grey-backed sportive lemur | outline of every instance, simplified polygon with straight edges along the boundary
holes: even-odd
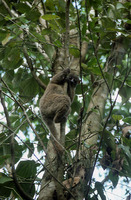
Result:
[[[58,137],[57,131],[55,125],[55,123],[61,123],[66,120],[71,110],[71,102],[72,104],[74,98],[76,85],[78,84],[79,80],[78,76],[72,73],[71,73],[69,68],[67,68],[55,75],[49,83],[43,95],[40,100],[40,110],[43,120],[48,127],[50,131],[57,140],[58,140],[57,135]],[[57,148],[59,147],[58,143],[54,141]],[[65,86],[66,83],[66,88]]]

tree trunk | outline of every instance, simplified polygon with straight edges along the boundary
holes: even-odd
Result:
[[[79,150],[76,155],[76,166],[74,166],[75,173],[74,177],[79,177],[80,179],[79,183],[76,187],[72,189],[72,191],[74,195],[77,200],[82,200],[83,198],[88,199],[88,195],[89,191],[94,168],[97,160],[101,145],[101,143],[106,126],[107,123],[110,116],[111,112],[109,114],[105,123],[102,125],[103,116],[104,112],[105,105],[109,94],[111,94],[111,89],[108,83],[106,82],[105,77],[102,78],[104,79],[100,81],[99,85],[95,88],[94,89],[87,111],[87,115],[83,121],[81,125],[80,135]],[[126,51],[125,52],[124,40],[122,44],[118,39],[115,44],[112,52],[110,56],[106,65],[106,70],[110,73],[114,70],[113,67],[114,63],[116,65],[121,63]],[[100,141],[99,146],[97,146],[98,142],[98,136],[102,136]],[[73,200],[72,196],[69,200]]]
[[[98,137],[101,131],[101,139],[104,132],[108,118],[106,123],[102,126],[103,115],[106,101],[108,96],[111,92],[111,89],[107,81],[104,76],[104,71],[102,74],[102,80],[95,84],[96,86],[93,91],[91,100],[88,106],[86,116],[83,120],[83,115],[80,116],[82,117],[80,126],[78,143],[78,147],[75,158],[75,163],[72,167],[72,178],[63,182],[64,172],[64,162],[65,156],[57,154],[53,144],[49,140],[45,168],[45,172],[42,180],[41,187],[38,200],[65,200],[63,199],[72,200],[74,199],[81,200],[84,198],[87,199],[88,194],[92,176],[96,161],[101,147],[97,147],[97,143]],[[124,55],[125,55],[125,50],[122,41],[116,41],[112,52],[109,57],[105,68],[108,73],[112,73],[114,63],[115,64],[120,64]],[[72,56],[70,56],[70,66],[71,70],[78,74],[80,73],[80,69],[81,61],[85,58],[87,47],[87,43],[83,42],[81,49],[81,58],[75,58]],[[59,49],[56,55],[56,58],[53,64],[53,71],[56,73],[61,70],[61,66],[67,67],[69,66],[65,66],[65,62],[66,58],[65,59],[64,49]],[[60,128],[57,127],[58,132],[60,133]],[[78,34],[75,40],[76,42],[78,39]],[[97,57],[97,53],[95,56]]]

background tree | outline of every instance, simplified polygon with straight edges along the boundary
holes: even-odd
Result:
[[[130,1],[118,0],[96,0],[92,1],[88,0],[81,1],[59,0],[48,0],[44,1],[40,0],[19,0],[15,1],[5,0],[0,0],[0,71],[1,75],[0,94],[1,101],[0,128],[0,165],[1,169],[0,176],[0,199],[38,199],[58,200],[106,199],[105,190],[106,182],[112,181],[112,189],[117,186],[119,178],[123,177],[124,182],[127,184],[126,193],[127,198],[130,198],[128,183],[131,176],[131,159],[130,148],[131,144],[130,135],[131,126],[130,109],[131,79],[131,60],[130,56],[131,40],[131,5]],[[66,125],[67,129],[66,134],[64,124],[61,130],[58,124],[57,129],[64,148],[64,152],[61,156],[55,151],[55,147],[50,140],[49,133],[41,119],[39,112],[39,100],[43,93],[52,75],[68,67],[70,67],[71,71],[80,76],[80,83],[77,87],[76,92],[76,96],[72,105],[72,110]],[[102,182],[98,182],[93,176],[93,172],[96,166],[102,166],[108,173]],[[118,97],[122,99],[118,104]],[[44,174],[42,178],[40,174]]]

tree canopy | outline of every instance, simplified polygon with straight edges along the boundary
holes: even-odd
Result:
[[[121,177],[123,178],[123,182],[126,186],[125,196],[129,199],[131,194],[129,184],[131,176],[131,106],[131,6],[130,0],[33,0],[0,0],[0,98],[1,102],[0,109],[0,199],[13,199],[64,200],[77,200],[90,199],[95,200],[100,199],[104,200],[108,199],[108,188],[106,184],[110,182],[112,189],[116,188]],[[41,118],[39,110],[39,101],[53,75],[68,67],[75,74],[79,76],[80,82],[76,89],[76,94],[71,107],[71,112],[68,118],[65,129],[60,132],[63,143],[64,152],[61,156],[56,152],[50,138],[50,133]],[[95,167],[101,169],[105,170],[105,178],[100,182],[93,175]]]

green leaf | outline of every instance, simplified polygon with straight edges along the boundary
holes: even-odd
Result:
[[[55,6],[54,1],[50,0],[46,0],[45,3],[46,8],[51,11],[55,11]]]
[[[26,161],[20,161],[16,169],[16,173],[20,180],[20,183],[22,187],[26,193],[33,197],[35,193],[34,177],[35,179],[36,177],[36,167],[38,166],[35,162],[34,160],[28,160]]]
[[[31,9],[27,14],[26,12],[27,19],[32,21],[33,22],[38,21],[40,16],[40,14],[37,10],[33,10]]]
[[[130,87],[126,85],[127,86],[125,86],[120,90],[120,94],[122,98],[122,101],[123,103],[128,101],[130,99],[131,95],[131,87]]]
[[[16,174],[21,177],[28,179],[33,178],[36,176],[36,168],[37,166],[34,160],[28,160],[26,161],[20,161],[16,169]]]
[[[4,68],[9,70],[10,69],[15,69],[19,67],[23,62],[23,59],[21,58],[19,49],[15,47],[11,48],[8,49],[8,54],[7,52],[6,56],[3,61],[3,66]]]
[[[43,48],[49,57],[51,60],[54,54],[54,48],[50,45],[46,44],[45,43]]]
[[[122,115],[117,115],[113,114],[112,117],[113,118],[115,122],[119,121],[123,118]]]
[[[103,76],[101,75],[101,71],[99,67],[93,67],[88,69],[90,70],[91,69],[92,73],[99,76]]]
[[[131,86],[131,80],[127,80],[126,83],[130,88]]]
[[[104,143],[105,145],[106,143],[106,147],[108,147],[112,149],[113,150],[115,150],[116,149],[115,140],[114,136],[109,132],[110,131],[105,130],[103,135]]]
[[[127,118],[123,118],[122,122],[123,120],[126,124],[127,123],[131,124],[131,117],[125,117]]]
[[[17,8],[19,12],[24,13],[28,13],[30,10],[30,8],[27,4],[23,3],[18,3],[17,5],[16,3],[16,8]]]
[[[12,81],[14,89],[15,88],[19,88],[21,86],[21,82],[24,75],[24,80],[25,78],[24,74],[25,75],[24,73],[24,69],[20,68],[19,68],[16,74],[14,74],[14,77]]]
[[[116,7],[116,9],[120,9],[125,8],[122,3],[117,2]]]
[[[14,139],[15,151],[15,163],[17,163],[19,161],[23,154],[22,152],[24,148],[25,147],[20,144],[15,140]]]
[[[10,156],[11,155],[8,154],[0,156],[0,166],[2,166],[2,168],[5,163],[5,160],[6,162],[8,158],[9,160]]]
[[[110,73],[106,72],[104,74],[106,80],[107,80],[109,88],[111,89],[109,90],[111,90],[113,86],[112,82],[113,84],[113,80],[114,76]]]
[[[119,180],[119,176],[118,175],[114,175],[111,170],[109,173],[109,179],[112,181],[114,188],[117,186]]]
[[[127,157],[131,160],[131,158],[130,147],[129,146],[125,146],[121,144],[118,146],[121,150],[122,148],[124,152]]]
[[[97,189],[98,193],[100,196],[102,200],[106,200],[106,196],[104,194],[104,187],[102,183],[98,182],[95,183],[95,188]]]
[[[4,40],[9,33],[10,32],[8,32],[4,30],[0,30],[0,41]]]
[[[43,29],[41,33],[43,34],[41,35],[49,35],[51,32],[51,28],[47,28]]]
[[[4,39],[2,41],[2,45],[4,46],[9,42],[10,38],[10,33],[8,33]]]
[[[61,18],[57,15],[45,14],[47,15],[43,15],[42,18],[48,21],[48,20],[52,20],[59,19]]]
[[[66,142],[66,147],[69,148],[69,146],[71,150],[76,150],[76,146],[77,142],[76,144],[75,140],[77,133],[76,129],[71,130],[66,136],[66,140],[65,138]],[[73,140],[74,140],[74,141],[73,142]]]
[[[62,48],[62,44],[60,40],[56,40],[54,41],[54,45],[55,45],[60,48],[61,46]]]
[[[81,87],[81,84],[79,84],[76,89],[76,94],[79,94],[77,95],[81,94],[82,90],[82,86],[83,88],[83,92],[87,92],[88,88],[88,85],[87,84],[83,84]]]
[[[21,83],[20,92],[20,96],[24,99],[26,100],[30,100],[37,95],[38,91],[38,85],[36,81],[32,76],[31,78],[27,78],[26,80]]]
[[[79,113],[80,107],[81,109],[81,104],[80,103],[77,99],[77,98],[76,96],[71,106],[71,112],[72,114],[76,112]]]
[[[12,85],[12,81],[14,77],[14,70],[7,70],[4,75],[3,78],[3,79],[8,85]]]
[[[9,177],[3,173],[0,173],[0,197],[4,197],[4,199],[7,197],[9,197],[13,187],[13,182],[12,178]]]
[[[81,64],[82,69],[86,72],[88,69],[88,65],[87,65],[84,63]]]
[[[0,184],[6,183],[7,182],[12,181],[12,178],[11,178],[7,176],[3,173],[0,173]]]
[[[34,42],[39,41],[42,43],[46,43],[45,36],[40,34],[33,30],[33,32],[31,29],[30,33],[34,36],[36,37],[33,37],[33,41],[36,41]]]
[[[5,200],[6,196],[8,200],[8,196],[9,198],[13,187],[13,182],[6,182],[2,184],[0,184],[0,197],[4,197]]]
[[[11,123],[12,123],[19,119],[19,115],[15,114],[12,114],[10,117],[10,119]]]

